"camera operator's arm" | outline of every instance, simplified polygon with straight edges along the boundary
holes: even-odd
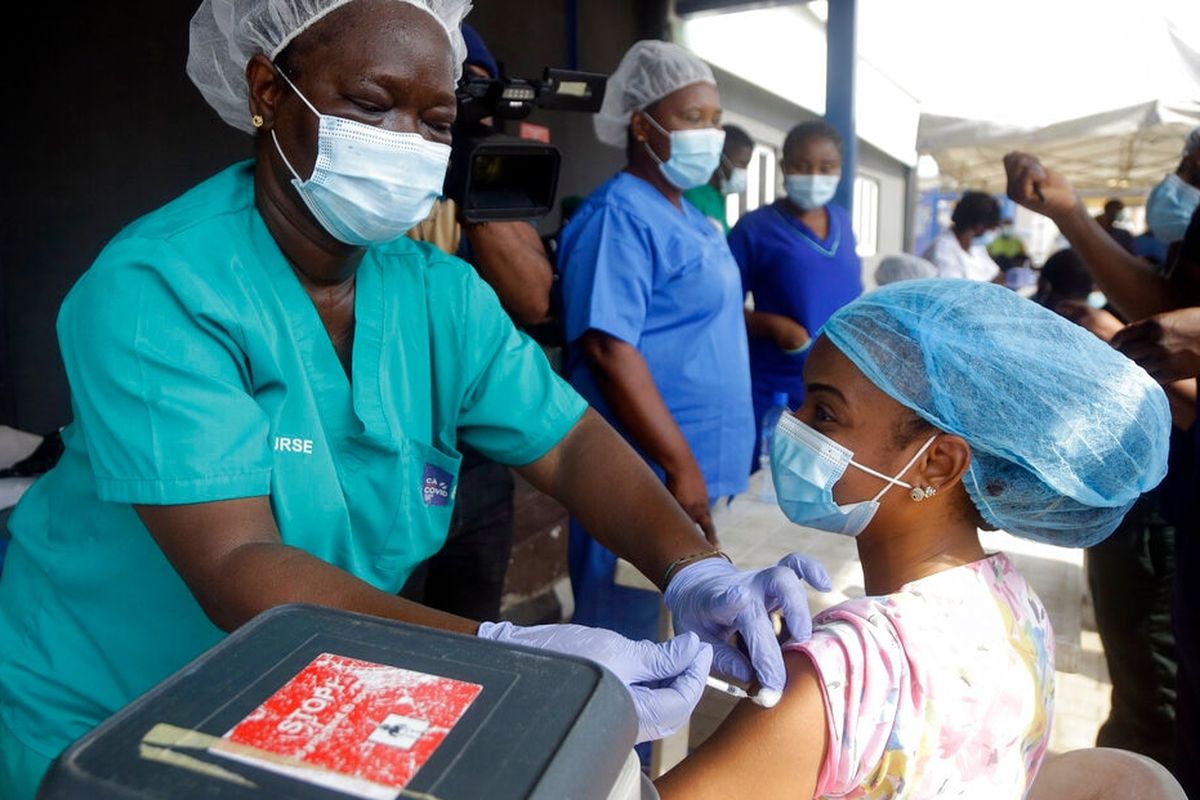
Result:
[[[543,322],[549,314],[553,270],[537,231],[531,224],[521,221],[505,222],[463,223],[463,230],[471,248],[473,264],[480,275],[496,292],[503,308],[518,325],[529,326]]]

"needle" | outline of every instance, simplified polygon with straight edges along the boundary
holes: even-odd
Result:
[[[733,697],[741,699],[750,699],[755,703],[763,707],[770,708],[777,704],[781,698],[781,693],[777,691],[768,689],[761,689],[756,695],[752,696],[743,689],[713,676],[709,676],[706,681],[707,686]]]

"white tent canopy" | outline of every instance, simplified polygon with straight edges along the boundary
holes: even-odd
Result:
[[[1137,195],[1145,193],[1178,165],[1185,135],[1200,124],[1200,101],[1153,101],[1074,119],[1035,129],[989,122],[923,114],[919,125],[917,150],[935,158],[945,188],[1002,192],[1006,184],[1002,156],[1013,150],[1022,150],[1038,156],[1046,165],[1065,174],[1081,193],[1095,195]]]

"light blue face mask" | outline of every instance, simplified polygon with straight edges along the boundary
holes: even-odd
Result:
[[[728,167],[730,176],[721,178],[721,194],[725,195],[734,194],[739,194],[746,191],[748,179],[748,174],[746,169],[733,166],[730,164]]]
[[[668,136],[670,144],[670,157],[664,162],[645,141],[643,145],[658,165],[665,178],[675,187],[685,191],[708,183],[719,164],[723,151],[725,132],[718,128],[709,128],[668,131],[648,114],[643,114],[659,131]]]
[[[1200,189],[1185,182],[1176,174],[1171,174],[1154,188],[1148,197],[1146,205],[1146,222],[1156,239],[1169,244],[1176,241],[1182,240],[1192,217],[1200,203]]]
[[[879,500],[894,484],[912,490],[912,485],[900,479],[930,446],[937,435],[931,436],[896,476],[890,477],[853,461],[853,452],[788,414],[780,416],[773,439],[772,472],[778,503],[788,519],[797,524],[843,535],[856,536],[864,530],[879,509]],[[833,487],[851,465],[862,471],[886,481],[885,485],[873,499],[840,505],[833,498]]]
[[[800,209],[809,210],[823,207],[831,201],[835,195],[841,179],[841,175],[795,174],[788,174],[784,176],[785,191],[789,200]]]
[[[416,133],[395,132],[319,112],[283,72],[279,74],[319,120],[317,155],[311,176],[306,180],[298,174],[284,153],[272,127],[271,133],[277,151],[294,178],[292,184],[317,221],[334,238],[346,244],[361,246],[387,242],[398,238],[427,218],[443,187],[451,149],[448,145],[428,141]]]
[[[972,246],[987,248],[990,244],[994,242],[996,237],[996,231],[991,230],[972,238]]]

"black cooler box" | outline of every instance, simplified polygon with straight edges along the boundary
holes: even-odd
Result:
[[[262,614],[69,747],[55,762],[38,792],[42,800],[176,798],[329,800],[348,797],[459,800],[470,798],[602,799],[629,792],[641,782],[631,752],[638,724],[627,691],[615,676],[589,661],[315,606],[288,604]]]

